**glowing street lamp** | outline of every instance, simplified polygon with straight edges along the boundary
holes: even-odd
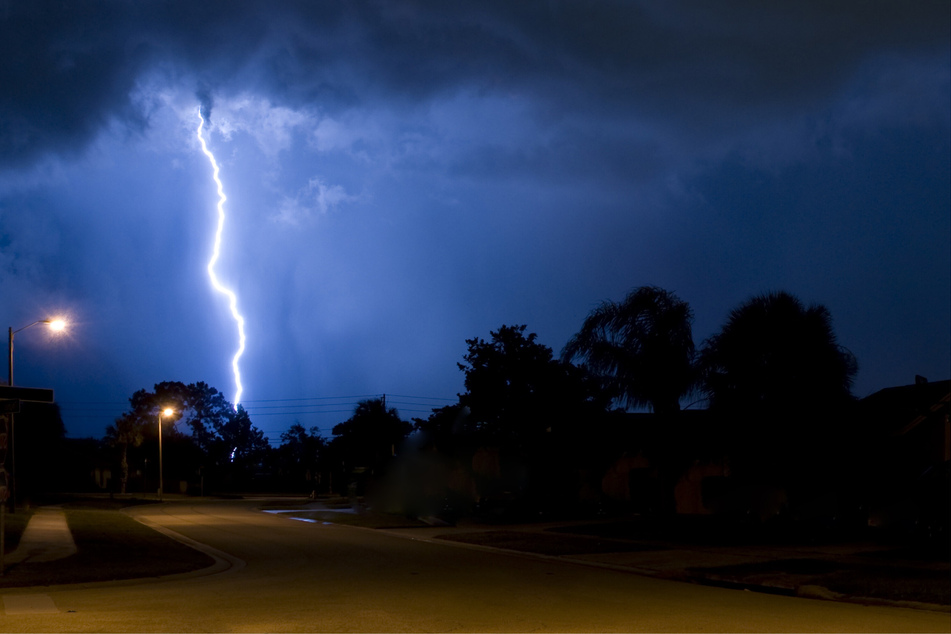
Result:
[[[162,446],[162,417],[168,418],[176,412],[171,408],[166,408],[159,412],[158,419],[159,445],[159,481],[158,494],[159,500],[163,500],[163,469]]]
[[[10,387],[14,387],[14,335],[33,326],[40,324],[48,325],[53,332],[63,332],[67,325],[64,319],[58,318],[38,320],[16,330],[9,326],[8,331],[8,383]],[[15,511],[16,503],[15,453],[14,424],[14,414],[10,413],[9,418],[10,422],[9,437],[10,468],[11,496],[11,509]]]
[[[67,324],[63,319],[57,318],[53,319],[38,320],[16,330],[11,327],[8,330],[8,358],[9,384],[12,388],[14,384],[13,377],[13,367],[14,335],[33,326],[40,324],[48,325],[53,332],[61,332],[65,330]]]

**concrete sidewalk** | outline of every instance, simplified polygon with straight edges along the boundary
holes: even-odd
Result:
[[[27,525],[21,537],[18,547],[4,558],[5,566],[20,563],[35,563],[52,561],[64,558],[77,553],[77,548],[75,542],[66,522],[65,512],[59,507],[55,506],[37,508]]]

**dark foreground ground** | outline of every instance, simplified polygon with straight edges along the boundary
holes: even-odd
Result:
[[[77,553],[63,559],[44,562],[25,562],[7,565],[0,579],[0,588],[66,584],[161,576],[200,569],[211,565],[214,561],[210,557],[163,535],[133,519],[121,510],[146,502],[141,500],[94,500],[86,499],[62,504],[69,527],[77,546]],[[18,509],[15,513],[6,515],[6,555],[14,551],[32,513],[27,509]]]
[[[449,539],[515,550],[623,566],[643,573],[670,579],[778,594],[870,602],[893,602],[949,606],[951,602],[951,576],[948,559],[931,550],[871,542],[830,541],[811,543],[744,543],[712,544],[708,541],[660,539],[645,533],[638,522],[621,521],[549,527],[540,532],[528,530],[495,530],[444,536]]]
[[[574,521],[513,524],[462,522],[455,526],[434,526],[424,521],[362,510],[356,513],[345,500],[285,500],[276,503],[262,501],[262,510],[280,513],[289,519],[346,524],[422,538],[454,542],[468,547],[500,549],[537,556],[554,557],[577,563],[625,569],[638,574],[753,591],[949,611],[951,604],[951,567],[946,545],[905,543],[870,535],[855,536],[815,535],[808,537],[751,532],[699,518],[677,518],[661,521],[634,516]],[[211,558],[160,534],[130,518],[122,509],[155,500],[128,499],[69,500],[62,505],[78,549],[77,554],[56,561],[9,566],[0,580],[0,588],[100,581],[158,576],[201,569],[212,564]],[[13,550],[30,514],[26,511],[7,517],[7,552]]]

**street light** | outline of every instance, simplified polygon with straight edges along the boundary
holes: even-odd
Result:
[[[176,412],[171,408],[165,408],[159,412],[158,418],[159,458],[159,481],[158,494],[159,500],[163,500],[163,469],[162,446],[162,420],[163,416],[167,418],[171,416]]]
[[[9,384],[12,388],[14,384],[13,377],[14,359],[13,355],[14,347],[14,335],[33,326],[40,324],[48,325],[53,332],[62,332],[66,327],[66,321],[60,318],[50,319],[38,320],[16,330],[11,327],[8,330],[8,358]]]
[[[35,321],[25,326],[15,330],[10,326],[8,330],[8,383],[10,387],[14,387],[14,335],[33,326],[40,324],[48,325],[53,332],[60,332],[65,330],[67,324],[64,319],[58,318]],[[15,453],[14,424],[14,415],[12,412],[9,416],[10,425],[9,434],[10,471],[11,497],[10,495],[11,510],[15,512],[16,502]]]

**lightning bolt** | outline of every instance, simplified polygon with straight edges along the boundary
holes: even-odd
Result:
[[[203,152],[209,160],[213,169],[213,178],[216,184],[219,200],[217,205],[218,219],[214,242],[213,253],[207,265],[207,271],[212,285],[215,290],[227,297],[231,313],[237,325],[239,344],[238,348],[232,360],[232,366],[236,388],[233,404],[236,411],[243,391],[239,361],[245,350],[246,337],[244,327],[245,322],[244,318],[239,312],[237,306],[237,297],[234,291],[223,285],[219,280],[215,272],[215,265],[220,255],[222,236],[225,220],[224,204],[227,199],[224,193],[223,185],[219,177],[219,167],[214,156],[207,146],[202,134],[203,127],[205,122],[199,105],[198,116],[200,121],[197,131],[197,136]]]

